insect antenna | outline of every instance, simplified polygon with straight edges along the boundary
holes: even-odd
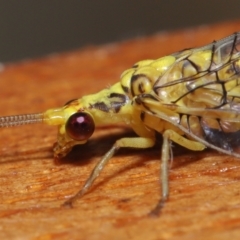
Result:
[[[18,115],[6,116],[0,117],[0,128],[9,127],[17,126],[22,125],[30,124],[41,123],[44,121],[44,114],[42,113],[37,113],[33,114],[28,114]]]

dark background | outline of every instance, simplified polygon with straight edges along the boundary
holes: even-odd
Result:
[[[136,1],[126,0],[54,0],[0,0],[0,62],[6,62],[29,58],[39,57],[50,53],[70,50],[81,47],[85,45],[107,43],[150,34],[161,31],[217,22],[240,18],[240,0],[211,0],[207,1],[193,0],[174,0],[166,1],[140,0]]]

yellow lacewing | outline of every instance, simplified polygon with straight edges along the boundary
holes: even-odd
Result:
[[[162,133],[163,138],[161,164],[162,197],[151,213],[157,215],[169,196],[168,177],[169,160],[171,160],[171,141],[193,151],[200,151],[208,147],[236,157],[240,157],[239,144],[240,140],[240,32],[202,47],[185,50],[154,60],[145,60],[137,63],[131,68],[123,72],[119,82],[114,85],[95,94],[85,96],[79,99],[72,100],[60,108],[50,109],[43,113],[0,117],[0,127],[7,127],[25,124],[42,123],[58,126],[58,138],[53,150],[55,158],[61,158],[71,151],[72,147],[79,144],[85,144],[92,135],[96,126],[123,122],[132,127],[139,137],[119,139],[97,164],[82,188],[77,194],[65,202],[63,206],[72,206],[73,202],[84,194],[89,189],[104,167],[118,149],[123,147],[134,148],[149,148],[154,145],[156,132]]]

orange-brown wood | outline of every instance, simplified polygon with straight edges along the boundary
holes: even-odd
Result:
[[[109,163],[88,194],[78,201],[73,209],[60,208],[61,203],[78,191],[101,156],[109,149],[116,139],[126,135],[135,135],[127,129],[116,126],[98,129],[87,145],[77,147],[61,162],[54,162],[51,148],[56,138],[56,127],[33,125],[14,128],[0,129],[0,238],[7,239],[145,239],[240,239],[240,160],[211,150],[200,152],[193,152],[177,146],[174,147],[174,159],[170,174],[170,198],[159,218],[151,218],[147,214],[155,205],[160,197],[159,172],[161,143],[149,150],[121,150]],[[151,58],[157,58],[185,48],[196,47],[231,34],[240,30],[240,21],[236,21],[209,26],[203,26],[172,32],[161,32],[149,37],[143,37],[119,43],[114,43],[98,47],[94,46],[68,53],[54,54],[38,60],[28,60],[1,67],[0,80],[0,114],[4,115],[41,112],[47,109],[60,106],[71,99],[96,92],[118,81],[121,72],[133,65],[136,61]]]

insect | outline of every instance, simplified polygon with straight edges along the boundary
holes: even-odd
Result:
[[[57,142],[53,149],[55,158],[61,158],[70,152],[73,146],[86,143],[93,133],[96,126],[122,122],[132,127],[139,137],[119,139],[97,164],[82,188],[77,194],[65,202],[63,206],[71,206],[80,197],[86,193],[105,166],[119,148],[151,148],[155,143],[156,132],[162,133],[163,139],[161,154],[161,182],[162,188],[161,199],[153,210],[152,214],[158,214],[169,197],[169,181],[168,177],[169,165],[172,155],[171,143],[172,141],[188,149],[195,151],[200,151],[208,147],[236,157],[240,157],[239,147],[240,143],[240,32],[202,47],[184,50],[155,60],[146,60],[138,62],[131,68],[122,73],[120,81],[111,87],[94,94],[70,101],[62,107],[48,110],[42,113],[0,117],[0,127],[7,127],[25,124],[40,123],[58,126],[58,133]]]

